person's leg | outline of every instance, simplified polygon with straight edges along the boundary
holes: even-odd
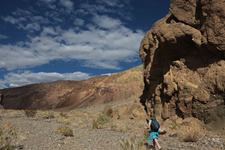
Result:
[[[155,144],[155,140],[151,141],[153,142],[153,146],[155,149],[156,142]]]
[[[147,139],[146,145],[147,149],[151,149],[153,146],[152,145],[152,141],[150,135],[149,136]]]
[[[155,144],[158,148],[159,149],[161,149],[161,145],[160,147],[159,143],[157,139],[155,139],[153,140]]]

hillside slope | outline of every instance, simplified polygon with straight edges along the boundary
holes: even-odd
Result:
[[[87,80],[79,81],[58,81],[50,83],[45,83],[29,85],[21,87],[16,88],[12,88],[0,90],[0,93],[4,95],[3,102],[3,108],[20,109],[46,109],[65,108],[70,109],[78,107],[82,107],[90,105],[104,103],[114,101],[118,101],[136,99],[140,96],[143,88],[142,71],[142,67],[138,66],[129,70],[108,76],[101,76],[92,78]]]

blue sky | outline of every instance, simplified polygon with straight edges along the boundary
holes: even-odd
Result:
[[[0,88],[14,87],[29,84],[43,82],[48,82],[58,80],[79,80],[86,79],[93,76],[110,73],[118,72],[135,66],[141,64],[138,53],[140,42],[146,32],[156,20],[160,19],[168,12],[169,0],[76,0],[1,0],[0,13]]]

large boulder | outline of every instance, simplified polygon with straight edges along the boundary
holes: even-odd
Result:
[[[225,117],[225,111],[225,54],[225,0],[172,0],[171,3],[168,15],[155,23],[151,29],[147,32],[140,45],[140,56],[144,64],[144,80],[145,86],[141,98],[141,102],[144,104],[149,115],[155,115],[159,118],[166,119],[172,116],[178,116],[184,118],[193,116],[201,119],[207,122],[213,121],[215,115],[209,115],[216,112],[221,113],[217,116]]]

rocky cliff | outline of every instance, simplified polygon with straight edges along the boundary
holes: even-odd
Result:
[[[160,118],[166,119],[176,115],[183,118],[194,116],[208,122],[219,117],[225,117],[225,56],[225,0],[171,0],[169,12],[165,17],[155,23],[151,29],[146,34],[141,43],[140,50],[140,56],[144,64],[144,81],[145,87],[140,101],[144,104],[149,115],[155,115]]]
[[[96,105],[110,102],[114,102],[138,100],[144,85],[143,86],[142,79],[142,70],[140,66],[123,72],[107,75],[95,77],[90,79],[82,81],[58,81],[50,83],[43,83],[25,86],[16,88],[12,88],[0,90],[0,92],[3,96],[2,101],[1,101],[4,108],[15,109],[73,109],[79,107],[85,107],[91,105]]]

